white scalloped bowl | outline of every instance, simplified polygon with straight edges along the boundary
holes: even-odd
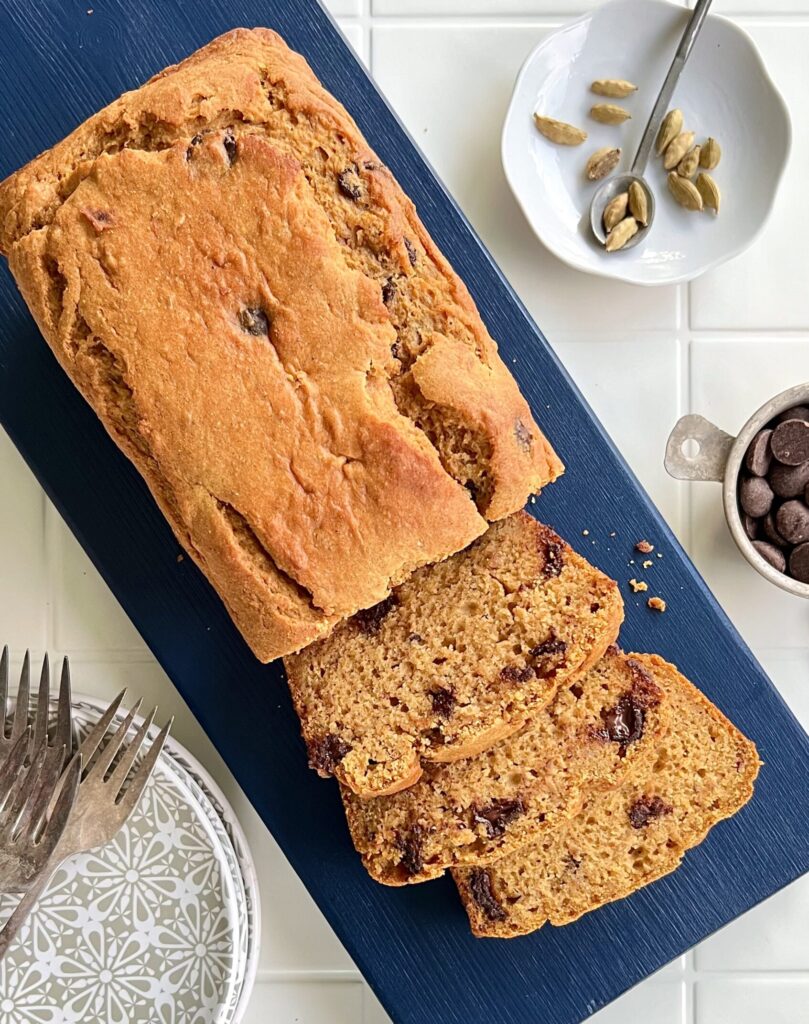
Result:
[[[591,236],[588,223],[589,202],[597,184],[586,181],[583,171],[588,155],[608,143],[622,147],[620,170],[628,169],[689,14],[684,8],[661,0],[615,0],[549,34],[529,56],[518,77],[503,128],[502,157],[506,177],[533,230],[546,247],[567,264],[583,271],[645,286],[685,282],[739,254],[755,240],[768,219],[789,154],[792,132],[787,109],[749,35],[724,17],[708,17],[679,82],[671,105],[683,109],[686,127],[696,132],[698,141],[712,135],[720,142],[723,158],[713,174],[722,194],[721,215],[685,212],[668,194],[661,161],[653,155],[646,172],[658,202],[654,224],[646,239],[631,250],[607,255]],[[617,127],[598,124],[587,115],[591,105],[600,100],[588,88],[596,78],[625,78],[637,84],[639,90],[620,103],[632,112],[632,119]],[[534,111],[586,128],[589,138],[579,147],[556,146],[540,135],[533,122]]]

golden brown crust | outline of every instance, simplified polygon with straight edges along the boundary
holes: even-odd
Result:
[[[269,30],[234,30],[110,105],[0,185],[0,245],[47,341],[118,444],[139,467],[179,540],[215,585],[244,635],[262,661],[301,648],[355,610],[373,605],[415,568],[461,549],[485,529],[485,520],[508,514],[562,470],[504,366],[465,288],[432,243],[409,201],[339,103],[324,90],[304,61]]]
[[[631,655],[653,675],[670,702],[670,728],[650,761],[634,765],[624,783],[613,791],[591,793],[577,816],[550,831],[540,840],[483,868],[463,868],[452,871],[476,936],[506,938],[530,933],[548,922],[561,926],[613,900],[620,899],[676,869],[687,850],[699,844],[717,822],[734,814],[750,799],[760,764],[754,744],[745,738],[704,695],[669,664],[656,655]]]

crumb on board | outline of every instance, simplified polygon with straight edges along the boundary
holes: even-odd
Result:
[[[582,531],[582,535],[586,537],[587,536],[589,536],[589,529],[583,529]]]
[[[654,550],[654,546],[647,540],[643,539],[635,543],[635,550],[641,553],[647,554],[652,552]]]
[[[610,537],[613,538],[617,536],[616,531],[611,531],[609,534]]]
[[[655,596],[649,598],[647,603],[649,608],[658,612],[662,613],[666,611],[666,602],[660,597]]]
[[[662,559],[663,557],[663,553],[659,552],[658,552],[656,556],[658,559]]]
[[[635,593],[644,591],[648,590],[648,584],[645,582],[633,578],[629,580],[629,584],[632,589]]]
[[[184,555],[181,553],[177,555],[176,560],[178,564],[184,561]]]
[[[642,566],[645,570],[653,566],[653,564],[654,564],[652,560],[648,559],[643,561]]]

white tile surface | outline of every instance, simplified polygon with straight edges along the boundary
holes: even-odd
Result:
[[[691,324],[696,329],[728,328],[809,329],[809,290],[805,286],[804,262],[795,243],[809,234],[809,192],[804,186],[804,169],[809,161],[809,137],[801,122],[807,84],[806,55],[809,44],[809,23],[768,22],[760,25],[752,20],[741,21],[759,47],[773,79],[783,94],[792,115],[794,138],[790,163],[770,221],[765,228],[761,241],[744,254],[691,284]],[[723,186],[723,216],[732,216],[732,181]]]
[[[553,258],[531,232],[506,183],[500,161],[500,130],[516,74],[527,54],[556,23],[534,21],[517,25],[499,22],[472,25],[421,24],[374,27],[372,43],[372,72],[416,141],[453,194],[532,314],[549,334],[556,329],[602,331],[607,324],[622,329],[657,329],[677,327],[677,289],[639,289],[602,279],[586,278]],[[581,303],[582,287],[586,288],[587,303]]]
[[[809,1017],[809,980],[774,980],[756,979],[741,981],[732,980],[700,981],[696,988],[696,1024],[805,1024]]]
[[[561,333],[552,337],[552,344],[633,470],[674,529],[679,532],[681,527],[680,506],[683,485],[667,475],[660,458],[670,427],[681,413],[680,394],[680,347],[677,336],[633,335],[616,338],[605,334],[596,340],[580,340]]]
[[[660,467],[663,442],[677,415],[689,407],[735,431],[755,408],[777,391],[809,376],[809,297],[804,250],[809,206],[802,187],[809,158],[809,136],[800,117],[808,84],[809,0],[715,0],[717,10],[766,12],[766,17],[746,20],[794,114],[795,149],[780,203],[764,236],[749,253],[684,292],[624,288],[576,274],[552,260],[532,235],[511,197],[499,164],[499,128],[516,73],[527,52],[559,19],[586,10],[594,0],[331,0],[329,6],[363,60],[373,56],[373,71],[411,131],[490,248],[669,521],[687,537],[698,566],[805,725],[809,726],[809,609],[761,581],[735,551],[724,524],[717,486],[692,486],[688,502]],[[0,641],[72,654],[77,688],[108,697],[126,685],[177,716],[175,734],[212,772],[233,804],[248,835],[259,873],[264,907],[260,973],[245,1024],[387,1024],[388,1020],[212,746],[54,512],[8,442],[0,434],[0,471],[4,485],[0,513]],[[596,1016],[597,1024],[809,1024],[809,886],[805,879],[754,911]]]
[[[49,612],[45,533],[45,498],[5,433],[0,428],[0,478],[2,485],[0,496],[0,620],[3,636],[0,641],[18,646],[43,647],[45,642],[47,617]]]

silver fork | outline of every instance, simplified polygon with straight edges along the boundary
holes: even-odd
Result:
[[[45,888],[50,877],[61,862],[73,855],[93,849],[110,841],[131,816],[146,785],[154,770],[174,719],[165,724],[132,775],[128,785],[124,786],[153,721],[157,708],[153,709],[137,730],[131,741],[124,746],[127,735],[142,702],[138,700],[103,747],[102,742],[125,695],[123,690],[115,699],[84,740],[64,775],[65,785],[70,786],[70,773],[76,771],[76,763],[86,766],[67,824],[58,841],[44,870],[28,890],[0,932],[0,960],[4,955]],[[53,811],[54,815],[64,792],[59,792]],[[112,766],[120,752],[118,763]]]
[[[53,736],[49,738],[50,674],[48,655],[44,658],[34,713],[33,729],[29,724],[30,682],[30,657],[27,651],[24,659],[14,714],[9,723],[8,710],[9,654],[6,646],[0,659],[0,892],[23,890],[28,887],[47,862],[65,825],[71,806],[66,797],[61,801],[57,815],[55,795],[60,776],[72,749],[70,676],[67,658],[63,662],[56,726]]]

